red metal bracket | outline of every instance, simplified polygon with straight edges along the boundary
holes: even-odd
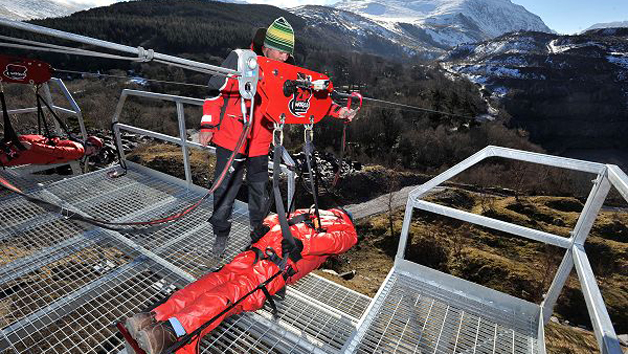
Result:
[[[0,81],[4,82],[13,83],[37,85],[48,82],[52,76],[53,70],[50,64],[38,60],[2,55],[0,55]]]

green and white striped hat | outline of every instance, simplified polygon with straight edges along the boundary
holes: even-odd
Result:
[[[294,32],[291,25],[282,16],[273,22],[268,28],[266,34],[264,42],[265,47],[293,54],[295,40],[294,37]]]

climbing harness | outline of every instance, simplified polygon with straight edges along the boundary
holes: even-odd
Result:
[[[311,124],[306,125],[304,131],[304,140],[303,151],[305,155],[307,167],[308,171],[311,190],[313,191],[312,195],[314,200],[316,221],[316,227],[317,231],[324,231],[320,229],[321,223],[319,208],[318,195],[318,169],[312,169],[312,161],[314,149],[313,140],[313,123],[309,123]]]
[[[273,188],[273,192],[276,210],[282,233],[284,239],[289,245],[292,250],[296,249],[296,242],[290,230],[290,227],[288,223],[287,213],[284,207],[283,200],[279,186],[280,174],[280,164],[285,149],[283,145],[283,130],[285,123],[285,116],[282,116],[280,122],[274,124],[273,139],[272,143],[274,147],[273,162],[273,176],[272,180]],[[279,266],[283,271],[286,268],[288,259],[289,258],[296,262],[300,258],[300,254],[295,254],[293,253],[289,255],[283,254],[283,259]]]

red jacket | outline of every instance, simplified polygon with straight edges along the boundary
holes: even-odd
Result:
[[[187,333],[194,331],[250,291],[274,275],[280,269],[268,259],[256,260],[256,253],[250,250],[241,253],[218,271],[206,274],[197,281],[176,292],[163,304],[154,309],[157,321],[164,321],[174,317],[179,321]],[[327,211],[321,211],[321,226],[327,231],[319,233],[302,222],[290,227],[292,235],[303,242],[302,258],[298,262],[288,261],[289,265],[297,272],[286,280],[281,276],[277,277],[266,286],[270,294],[274,294],[287,284],[292,284],[319,266],[331,255],[345,252],[357,243],[357,235],[353,223],[343,211],[334,209]],[[269,246],[281,257],[281,242],[283,238],[277,215],[266,218],[264,222],[271,230],[252,246],[263,251]],[[227,317],[245,311],[255,311],[261,308],[266,300],[263,291],[256,291],[231,310],[207,327],[202,334],[204,335],[214,329]],[[195,353],[196,341],[180,349],[177,354]],[[292,216],[303,214],[307,210],[297,210]]]
[[[7,153],[0,151],[0,163],[5,166],[15,166],[29,164],[39,164],[41,165],[63,163],[78,160],[84,156],[85,150],[81,144],[70,140],[61,140],[58,138],[53,138],[49,139],[41,135],[22,135],[17,138],[23,143],[30,143],[31,147],[26,150],[22,151],[14,147],[10,147],[11,153]]]
[[[236,148],[238,139],[242,133],[243,122],[238,83],[236,79],[219,76],[213,76],[208,83],[209,88],[220,91],[219,95],[213,98],[206,99],[203,106],[203,114],[201,122],[201,132],[214,132],[213,139],[214,144],[232,151]],[[259,105],[255,105],[253,125],[245,143],[239,152],[252,157],[257,156],[267,155],[272,141],[273,122],[262,116],[257,109]],[[237,51],[232,51],[221,66],[226,68],[237,69]],[[338,113],[341,107],[335,103],[331,109],[330,117],[339,118]],[[247,101],[247,116],[250,112],[250,101]],[[258,104],[260,99],[258,94],[255,100]]]

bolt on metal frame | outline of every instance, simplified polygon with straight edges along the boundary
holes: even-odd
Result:
[[[494,146],[487,147],[461,162],[412,191],[408,197],[400,239],[394,266],[366,313],[362,317],[351,343],[347,346],[349,353],[357,350],[359,342],[367,338],[366,333],[371,327],[377,324],[377,317],[387,310],[383,304],[392,286],[396,286],[394,278],[403,273],[410,275],[422,272],[420,275],[427,284],[437,284],[435,291],[441,291],[441,295],[453,298],[460,294],[495,307],[503,307],[506,311],[509,306],[520,307],[513,310],[517,317],[530,316],[531,311],[536,313],[538,350],[545,353],[543,328],[548,322],[559,295],[571,271],[574,266],[579,278],[598,344],[603,354],[621,354],[619,343],[584,249],[584,243],[612,185],[628,202],[628,177],[617,166],[534,153]],[[556,246],[566,249],[565,254],[547,294],[543,302],[538,306],[477,285],[424,267],[404,259],[414,209],[418,209]],[[462,211],[423,200],[421,199],[441,184],[489,157],[498,157],[594,174],[597,176],[577,223],[569,238]],[[497,324],[495,324],[495,335],[492,352],[500,352],[497,347]],[[515,352],[515,333],[513,329],[512,353]],[[434,348],[434,353],[441,350],[437,343]],[[477,340],[472,352],[478,348]],[[463,318],[459,319],[462,328]]]

